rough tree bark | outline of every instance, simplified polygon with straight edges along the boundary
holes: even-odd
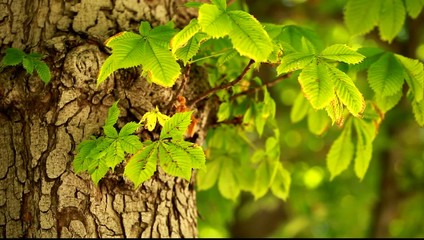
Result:
[[[160,171],[135,191],[131,184],[122,178],[122,165],[113,174],[109,174],[95,187],[88,174],[75,175],[72,164],[78,143],[92,135],[100,133],[109,106],[118,99],[121,113],[118,125],[139,119],[142,114],[157,105],[163,109],[175,96],[181,80],[172,88],[165,89],[148,83],[140,77],[137,69],[121,70],[96,89],[96,77],[102,63],[108,55],[108,50],[104,48],[102,42],[113,34],[126,30],[137,31],[140,20],[147,20],[154,26],[173,20],[180,29],[196,14],[195,10],[182,8],[184,0],[0,0],[0,31],[1,55],[9,47],[17,47],[27,52],[38,52],[48,56],[44,59],[51,68],[52,80],[47,86],[37,77],[26,74],[22,67],[6,67],[0,74],[0,237],[197,237],[197,221],[196,198],[193,184],[179,178],[172,177]],[[207,81],[189,81],[182,94],[190,98],[207,88]],[[208,116],[207,107],[199,107],[195,113],[201,121],[197,142],[201,143]],[[201,69],[194,72],[191,78],[203,78]]]

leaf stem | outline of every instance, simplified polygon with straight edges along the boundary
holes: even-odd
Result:
[[[203,57],[190,61],[190,63],[195,63],[195,62],[210,58],[220,56],[224,54],[225,52],[221,53],[214,54],[207,56]]]
[[[191,108],[200,101],[204,99],[209,96],[209,95],[218,91],[221,90],[227,89],[235,85],[241,81],[250,69],[254,62],[255,61],[251,59],[242,72],[236,79],[232,81],[218,86],[210,89],[205,92],[204,93],[189,101],[187,105],[188,108]]]

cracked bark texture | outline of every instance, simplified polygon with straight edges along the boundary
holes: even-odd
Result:
[[[109,107],[118,99],[121,113],[118,123],[119,128],[128,121],[135,121],[156,105],[163,109],[172,99],[182,80],[177,81],[173,88],[163,88],[149,84],[139,77],[138,69],[119,70],[96,89],[96,77],[102,63],[109,54],[101,42],[120,31],[129,30],[137,31],[140,20],[148,21],[154,26],[173,20],[180,29],[196,14],[196,10],[183,8],[183,0],[0,0],[0,49],[2,56],[6,48],[11,47],[22,49],[26,52],[38,52],[47,56],[45,60],[51,69],[52,81],[46,86],[38,77],[27,75],[22,67],[6,67],[0,73],[0,237],[120,237],[197,237],[197,221],[196,198],[193,183],[167,175],[159,169],[151,179],[135,190],[130,182],[122,178],[122,166],[102,179],[96,187],[87,173],[75,175],[72,165],[78,143],[94,134],[100,134]],[[183,95],[190,98],[208,87],[202,69],[197,69],[184,89]],[[201,121],[197,142],[201,143],[208,118],[208,109],[205,104],[194,112]],[[143,131],[139,137],[150,135]]]

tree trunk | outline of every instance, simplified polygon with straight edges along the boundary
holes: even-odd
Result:
[[[157,106],[163,110],[175,97],[175,90],[182,84],[180,79],[173,88],[163,88],[149,84],[140,77],[137,69],[120,70],[96,88],[96,77],[101,65],[108,55],[108,50],[103,47],[103,41],[116,33],[126,30],[137,31],[141,20],[148,21],[154,26],[173,20],[180,29],[196,14],[195,10],[182,7],[184,0],[1,0],[0,5],[0,39],[2,56],[7,47],[16,47],[27,52],[38,52],[46,55],[45,61],[50,67],[53,80],[46,86],[37,75],[28,75],[22,67],[6,67],[0,74],[0,237],[197,237],[197,218],[196,199],[193,183],[167,175],[160,170],[149,180],[135,190],[132,184],[122,177],[123,167],[119,166],[114,173],[110,172],[95,186],[87,173],[75,175],[72,165],[78,143],[94,134],[100,134],[109,107],[118,99],[121,113],[118,123],[120,127],[128,121],[136,121],[147,111]],[[189,81],[182,94],[189,98],[204,90],[208,81]],[[196,110],[195,114],[201,121],[197,143],[201,143],[208,116],[205,106]],[[192,78],[202,78],[202,71],[194,71]],[[147,138],[149,134],[143,131],[141,135]]]

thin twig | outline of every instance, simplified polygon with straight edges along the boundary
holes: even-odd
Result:
[[[165,108],[164,112],[167,112],[172,106],[175,102],[177,98],[182,92],[184,88],[186,83],[189,81],[189,76],[191,68],[191,64],[187,65],[187,66],[183,75],[183,78],[180,86],[176,93],[173,97],[171,101],[169,102]]]
[[[239,82],[240,82],[250,69],[252,65],[254,62],[254,60],[250,60],[246,67],[244,68],[242,72],[236,79],[232,81],[218,86],[208,90],[199,96],[189,101],[187,107],[190,108],[191,108],[200,101],[207,97],[211,94],[217,92],[217,91],[227,89],[235,85]]]
[[[254,93],[261,90],[264,86],[268,88],[273,86],[277,84],[283,80],[287,79],[287,78],[291,75],[287,74],[278,77],[268,82],[261,85],[244,91],[236,94],[230,97],[230,101],[234,100],[235,99],[240,96],[249,94]]]

